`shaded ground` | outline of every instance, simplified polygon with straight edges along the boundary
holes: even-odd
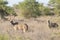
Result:
[[[9,36],[9,40],[60,40],[60,25],[59,26],[58,28],[54,28],[50,29],[48,26],[48,22],[47,24],[48,19],[52,21],[52,22],[56,22],[56,23],[60,24],[60,20],[60,17],[56,16],[42,16],[44,17],[40,17],[35,19],[34,18],[28,19],[24,19],[24,21],[21,21],[28,24],[29,28],[28,32],[23,33],[19,30],[15,31],[14,29],[13,31],[13,26],[11,25],[9,21],[0,21],[0,34],[8,34]]]

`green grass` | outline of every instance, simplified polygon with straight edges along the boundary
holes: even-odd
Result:
[[[0,34],[0,40],[9,40],[9,36],[6,34],[2,34],[4,35]]]

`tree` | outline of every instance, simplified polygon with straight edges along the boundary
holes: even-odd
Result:
[[[15,13],[13,8],[9,6],[5,6],[9,3],[5,0],[0,0],[0,15],[2,19],[5,19],[5,16],[12,14],[15,15],[17,13]]]
[[[5,8],[8,15],[12,15],[17,16],[17,14],[15,12],[13,7],[7,6]]]
[[[19,7],[21,15],[27,18],[31,17],[35,17],[40,16],[39,5],[38,1],[37,3],[36,0],[24,0],[24,2],[19,3],[17,7]]]
[[[60,15],[60,0],[51,0],[49,1],[50,7],[51,5],[54,9],[54,13],[58,15]]]
[[[44,11],[45,7],[43,3],[40,3],[39,6],[39,8],[41,15],[44,15]]]
[[[8,13],[5,11],[5,7],[8,2],[3,0],[0,0],[0,14],[1,18],[4,18],[4,14],[5,15]]]
[[[54,15],[51,11],[49,7],[43,5],[45,4],[41,3],[40,2],[39,9],[41,13],[41,15],[44,15],[42,16],[47,15],[45,16],[49,15],[52,16],[50,15]]]

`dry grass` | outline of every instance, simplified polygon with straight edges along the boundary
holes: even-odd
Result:
[[[17,31],[13,30],[13,26],[11,25],[9,21],[8,21],[1,23],[0,24],[0,33],[4,33],[9,34],[11,40],[60,40],[60,20],[60,16],[44,16],[42,17],[42,16],[35,19],[34,18],[28,19],[24,19],[24,21],[23,22],[28,24],[29,28],[28,32],[23,33],[21,32],[19,31],[21,30],[15,30]],[[49,28],[48,23],[47,21],[50,20],[53,22],[56,22],[59,26],[58,28]]]

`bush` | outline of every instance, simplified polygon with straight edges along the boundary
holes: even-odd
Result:
[[[15,7],[17,8],[18,6],[20,10],[20,14],[24,17],[27,18],[40,16],[39,5],[38,1],[37,3],[36,0],[30,0],[32,1],[26,0],[24,2],[17,4],[19,5]]]

